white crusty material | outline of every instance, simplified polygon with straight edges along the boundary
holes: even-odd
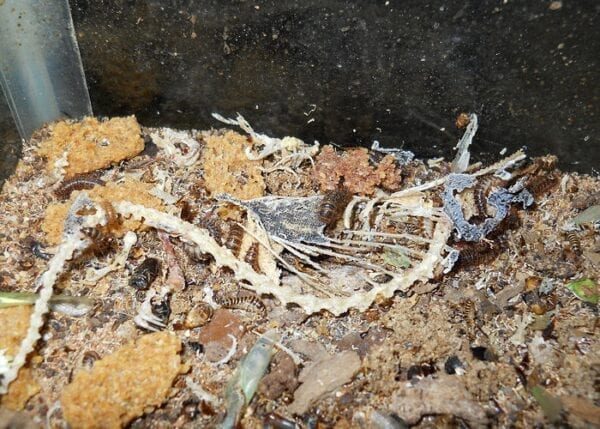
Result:
[[[236,279],[249,282],[243,286],[254,291],[258,294],[271,294],[281,301],[283,307],[289,303],[297,304],[310,314],[323,310],[339,315],[352,307],[364,312],[370,306],[377,296],[391,297],[396,290],[406,290],[417,281],[426,281],[432,277],[435,269],[442,261],[442,257],[451,229],[450,221],[443,217],[439,218],[435,226],[428,250],[418,265],[388,282],[376,285],[368,291],[347,296],[319,297],[309,293],[303,293],[289,286],[280,284],[279,278],[255,272],[249,264],[236,258],[230,250],[218,244],[207,231],[177,217],[144,206],[124,201],[115,204],[115,210],[120,214],[127,217],[132,216],[147,225],[174,235],[199,247],[203,252],[211,254],[218,266],[226,266],[233,271]]]
[[[20,369],[25,364],[27,356],[34,348],[37,341],[41,336],[40,330],[44,323],[44,315],[49,311],[48,303],[52,295],[54,285],[59,276],[64,270],[66,262],[72,258],[74,254],[85,249],[90,245],[90,241],[81,232],[81,228],[90,228],[106,224],[106,213],[99,205],[95,205],[88,197],[87,193],[82,192],[73,203],[66,218],[64,226],[63,241],[58,247],[55,255],[50,259],[48,268],[38,279],[36,283],[40,285],[39,298],[36,302],[30,319],[30,323],[25,337],[21,343],[17,354],[13,359],[8,370],[1,373],[0,388],[0,394],[5,394],[11,382],[15,380]],[[88,215],[80,215],[79,212],[83,209],[94,212]]]
[[[456,156],[451,165],[451,171],[454,173],[462,173],[466,171],[469,165],[470,155],[469,148],[476,133],[478,128],[478,118],[476,114],[471,114],[469,118],[469,123],[463,136],[455,148],[457,152]]]
[[[10,367],[10,363],[11,359],[7,356],[5,355],[5,351],[4,349],[0,349],[0,374],[4,374],[8,371]]]
[[[171,157],[174,163],[183,167],[189,167],[195,164],[199,157],[201,149],[199,142],[193,136],[194,131],[179,131],[168,128],[161,128],[150,131],[150,135],[154,144],[164,151],[167,156]],[[178,148],[176,144],[183,145],[187,147],[185,152]]]
[[[249,160],[260,160],[265,158],[278,152],[284,152],[284,156],[288,152],[297,152],[300,148],[309,147],[308,152],[317,151],[319,146],[318,143],[311,147],[307,146],[303,141],[295,137],[274,138],[254,131],[254,130],[243,116],[238,113],[236,119],[228,119],[217,113],[213,113],[212,116],[219,121],[229,125],[237,125],[252,137],[252,139],[263,146],[259,153],[254,153],[247,147],[245,154]]]
[[[123,238],[123,248],[114,258],[112,263],[100,269],[90,268],[86,271],[86,278],[84,279],[84,283],[89,284],[96,284],[101,279],[111,272],[116,271],[123,268],[131,250],[137,241],[137,236],[133,231],[128,231]]]
[[[192,392],[200,401],[204,401],[216,407],[220,405],[220,399],[214,395],[205,390],[201,385],[193,381],[192,376],[186,376],[185,381],[187,386]]]

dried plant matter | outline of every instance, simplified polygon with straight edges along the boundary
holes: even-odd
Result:
[[[328,145],[323,147],[316,159],[314,170],[315,174],[315,181],[319,184],[321,191],[332,191],[342,185],[353,193],[363,195],[372,195],[378,186],[391,190],[396,190],[400,185],[401,177],[393,155],[386,155],[376,167],[370,166],[368,149],[364,148],[351,149],[344,151],[341,155],[337,154],[332,146]]]
[[[150,133],[153,143],[161,149],[165,155],[177,165],[183,167],[190,167],[194,165],[199,158],[201,147],[196,139],[193,131],[177,131],[166,128],[161,129],[153,129]]]
[[[227,410],[227,414],[221,426],[223,428],[234,428],[241,416],[242,412],[252,399],[258,387],[260,381],[268,368],[269,364],[274,353],[273,347],[278,338],[278,334],[274,331],[269,331],[260,338],[258,340],[242,360],[236,371],[226,387],[225,395],[225,399]]]

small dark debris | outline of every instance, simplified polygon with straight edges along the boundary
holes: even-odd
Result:
[[[425,362],[409,367],[407,371],[407,380],[412,381],[417,381],[428,376],[435,374],[438,371],[433,361]]]
[[[200,401],[199,407],[202,414],[208,416],[212,416],[216,415],[216,412],[208,402],[204,401]]]
[[[198,407],[199,403],[198,401],[191,399],[183,402],[182,407],[182,414],[184,414],[188,420],[193,420],[198,416],[200,411]]]
[[[555,325],[554,318],[546,327],[542,332],[542,336],[545,341],[551,340],[555,340],[558,338],[557,337],[554,331]]]
[[[472,348],[471,346],[471,351],[474,358],[481,361],[486,361],[493,362],[497,360],[497,356],[488,348],[480,346],[473,346]]]
[[[145,155],[150,157],[153,158],[158,154],[158,146],[153,142],[151,137],[145,134],[144,139],[144,148],[140,155],[140,156],[144,156]]]
[[[464,371],[464,365],[456,355],[454,355],[449,357],[446,361],[444,365],[444,368],[447,374],[453,375],[456,374],[461,375]]]
[[[198,354],[204,353],[204,345],[198,342],[194,341],[191,341],[187,343],[187,347],[195,353]]]
[[[298,427],[296,423],[292,420],[286,418],[278,414],[273,412],[266,415],[263,419],[263,429],[294,429]]]

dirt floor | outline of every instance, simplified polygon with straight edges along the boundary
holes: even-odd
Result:
[[[408,152],[310,145],[291,137],[279,139],[256,133],[243,119],[227,120],[231,129],[241,126],[243,134],[232,130],[188,131],[141,128],[133,117],[53,124],[38,132],[25,147],[16,173],[5,182],[0,197],[0,382],[9,392],[0,398],[0,427],[152,427],[339,428],[600,426],[600,347],[598,309],[600,273],[600,178],[555,170],[555,157],[531,159],[518,152],[489,167],[442,160],[414,160]],[[11,292],[38,292],[38,305],[10,305],[9,301],[30,299]],[[26,359],[17,376],[19,354]]]

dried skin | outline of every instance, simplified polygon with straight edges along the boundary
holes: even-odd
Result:
[[[26,334],[29,323],[32,307],[28,306],[18,306],[0,309],[0,350],[4,350],[6,355],[13,356],[17,353],[20,344]],[[10,386],[6,395],[0,398],[0,405],[13,410],[18,410],[23,408],[28,399],[39,392],[40,388],[33,376],[33,372],[30,368],[26,367],[20,370],[17,379]]]

